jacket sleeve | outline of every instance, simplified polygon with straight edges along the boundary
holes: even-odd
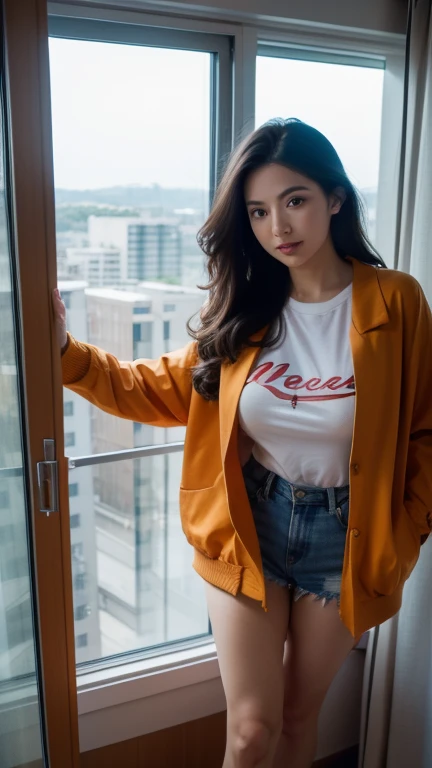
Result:
[[[197,361],[196,343],[192,342],[179,350],[165,354],[158,359],[139,359],[132,362],[121,362],[114,356],[92,345],[79,342],[68,333],[68,344],[62,356],[63,385],[67,387],[103,410],[113,415],[154,426],[170,427],[175,426],[183,426],[187,425],[192,389],[191,368]]]
[[[432,528],[432,315],[427,300],[419,283],[417,283],[417,302],[418,312],[414,335],[411,339],[411,360],[414,364],[411,369],[416,377],[412,418],[408,451],[404,503],[409,514],[420,530],[422,544],[426,541]]]

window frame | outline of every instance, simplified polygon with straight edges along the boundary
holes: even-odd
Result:
[[[37,724],[40,713],[41,734],[37,726],[25,745],[32,749],[43,744],[42,759],[48,756],[52,765],[75,768],[79,762],[78,719],[75,677],[70,674],[73,657],[73,610],[71,588],[70,533],[63,522],[67,509],[67,461],[58,457],[63,454],[63,411],[59,356],[51,309],[51,290],[55,285],[55,235],[52,190],[52,142],[49,109],[49,68],[46,29],[46,3],[42,0],[26,0],[18,6],[14,0],[3,0],[2,20],[5,33],[3,87],[5,132],[4,145],[7,149],[8,201],[11,207],[10,228],[9,232],[14,260],[14,283],[13,298],[16,322],[15,328],[19,366],[25,375],[19,377],[20,399],[25,418],[22,440],[25,463],[23,468],[10,468],[25,473],[29,543],[31,598],[37,608],[33,617],[38,675],[28,674],[16,691],[0,690],[0,710],[8,731],[8,739],[12,751],[27,713]],[[43,443],[46,439],[54,439],[58,458],[59,502],[58,510],[48,515],[40,511],[37,464],[46,460]],[[41,669],[42,711],[34,695],[35,684]],[[11,692],[19,705],[10,709]]]
[[[363,30],[346,29],[281,19],[277,24],[266,24],[252,13],[245,12],[242,19],[232,23],[216,19],[213,9],[200,9],[196,16],[189,8],[178,8],[174,14],[158,15],[152,10],[129,11],[99,7],[86,8],[49,1],[48,13],[57,17],[75,16],[80,18],[138,24],[153,28],[231,36],[232,82],[231,134],[235,143],[254,128],[255,112],[255,69],[257,52],[261,43],[283,46],[303,47],[304,52],[320,47],[328,54],[348,51],[363,57],[384,55],[386,59],[384,84],[379,181],[377,208],[377,248],[390,268],[394,262],[397,181],[394,175],[399,166],[397,158],[400,132],[394,126],[402,126],[404,39],[402,35]],[[215,644],[211,638],[190,648],[171,650],[155,658],[141,658],[118,666],[89,670],[78,676],[78,704],[81,752],[89,750],[179,724],[224,710],[226,705],[220,677]],[[354,651],[367,648],[368,633],[364,634]],[[139,704],[141,714],[138,723],[130,715]],[[188,686],[187,698],[180,690]]]
[[[269,55],[273,51],[275,55],[288,58],[300,58],[300,52],[304,53],[303,60],[369,66],[376,61],[384,61],[384,70],[379,170],[377,196],[376,225],[375,246],[389,268],[394,268],[396,257],[395,251],[396,243],[397,203],[400,163],[399,157],[402,138],[402,121],[405,53],[405,44],[403,36],[392,34],[362,33],[358,30],[349,32],[333,29],[309,30],[305,28],[288,29],[282,32],[261,29],[256,36],[256,55]]]
[[[148,24],[145,14],[141,14],[132,22],[117,23],[100,19],[63,16],[55,12],[48,15],[48,35],[52,37],[100,42],[106,42],[131,45],[202,52],[211,54],[210,73],[210,156],[209,174],[210,206],[212,199],[212,195],[221,171],[221,161],[229,152],[232,146],[232,110],[233,102],[232,91],[231,60],[232,42],[230,36],[176,29]]]

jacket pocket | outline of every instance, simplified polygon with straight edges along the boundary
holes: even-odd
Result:
[[[389,533],[389,537],[385,538],[379,554],[372,554],[371,559],[372,566],[363,565],[366,571],[365,578],[361,578],[366,596],[366,600],[371,598],[390,595],[407,580],[418,560],[420,551],[420,538],[411,519],[403,506],[402,506],[397,517],[393,520],[393,526]],[[371,547],[373,551],[377,547],[372,535]]]
[[[188,490],[180,486],[180,510],[182,529],[189,543],[196,549],[210,558],[217,558],[224,552],[223,560],[236,563],[232,556],[234,552],[234,543],[235,531],[230,517],[225,488],[223,473],[222,471],[213,486],[204,489]]]

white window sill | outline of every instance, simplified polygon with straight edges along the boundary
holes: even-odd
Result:
[[[219,676],[216,648],[213,639],[209,640],[200,646],[169,653],[146,659],[141,659],[120,666],[108,667],[95,671],[86,672],[78,677],[78,711],[80,715],[129,701],[156,695],[171,689],[189,685]]]
[[[136,661],[119,667],[108,668],[80,675],[78,679],[78,703],[80,748],[82,752],[140,736],[223,711],[226,706],[214,641],[210,640],[203,645],[153,658]]]
[[[215,644],[211,639],[201,646],[123,665],[83,674],[78,678],[78,701],[80,748],[82,752],[134,738],[225,710],[226,703],[220,675]],[[364,650],[367,646],[368,635],[366,631],[355,648]]]

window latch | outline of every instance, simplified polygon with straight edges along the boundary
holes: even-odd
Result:
[[[55,439],[44,439],[44,456],[45,460],[37,463],[37,475],[39,495],[39,506],[40,512],[46,513],[48,517],[50,513],[59,511],[58,474],[58,463],[55,457]]]

